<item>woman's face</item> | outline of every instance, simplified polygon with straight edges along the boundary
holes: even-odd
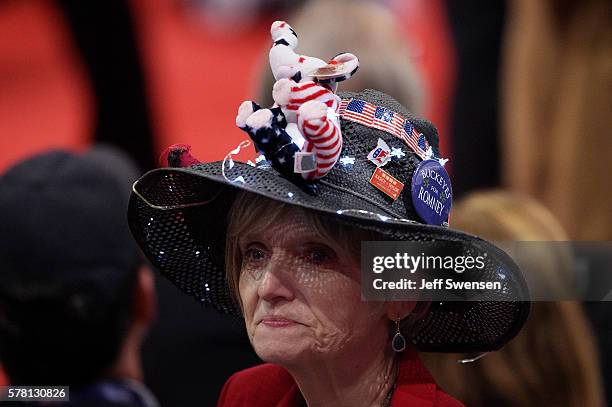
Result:
[[[316,360],[320,356],[324,356],[321,360],[336,356],[349,355],[383,345],[387,337],[388,321],[383,303],[361,301],[359,258],[341,249],[338,243],[321,237],[305,212],[299,209],[289,209],[269,227],[259,233],[248,233],[238,239],[242,260],[239,288],[248,335],[257,354],[265,361],[279,364],[286,367]]]

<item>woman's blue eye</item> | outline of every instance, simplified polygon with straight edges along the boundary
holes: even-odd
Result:
[[[249,247],[243,252],[243,256],[241,268],[241,272],[246,272],[253,278],[257,280],[261,277],[262,273],[265,269],[266,263],[269,259],[269,255],[266,250],[255,245],[249,245]]]
[[[319,265],[325,263],[330,257],[326,250],[318,248],[317,249],[313,249],[309,252],[308,259],[312,264]]]
[[[266,256],[266,254],[263,250],[256,248],[251,248],[246,251],[244,256],[247,261],[252,262],[258,262],[264,260]]]

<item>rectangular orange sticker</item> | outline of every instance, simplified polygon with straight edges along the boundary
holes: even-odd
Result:
[[[374,171],[370,179],[370,183],[375,187],[390,197],[394,200],[398,198],[401,192],[404,187],[404,184],[379,167]]]

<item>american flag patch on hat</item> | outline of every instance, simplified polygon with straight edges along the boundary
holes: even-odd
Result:
[[[384,131],[400,139],[422,159],[426,159],[426,153],[429,148],[429,144],[424,135],[416,130],[410,121],[406,119],[398,113],[384,107],[375,105],[366,101],[358,99],[343,99],[339,106],[339,113],[341,118],[361,124],[368,127]]]

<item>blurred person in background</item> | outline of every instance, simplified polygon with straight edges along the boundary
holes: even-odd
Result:
[[[604,0],[592,0],[573,2],[546,0],[540,1],[516,0],[507,3],[509,12],[504,41],[503,97],[501,101],[504,184],[509,188],[533,196],[549,208],[568,232],[569,238],[577,240],[612,240],[612,194],[608,182],[602,182],[612,171],[612,160],[606,158],[612,153],[612,128],[610,124],[612,100],[612,2]]]
[[[228,150],[223,143],[210,143],[203,129],[242,136],[231,124],[235,111],[218,109],[216,99],[205,96],[223,90],[225,95],[237,102],[248,96],[249,90],[243,80],[219,81],[219,73],[227,73],[227,62],[233,58],[241,64],[233,64],[233,76],[247,78],[261,46],[265,48],[268,36],[269,21],[250,16],[238,24],[219,17],[217,4],[164,0],[153,2],[147,0],[102,2],[24,0],[2,3],[0,7],[0,158],[0,174],[23,159],[53,148],[84,149],[94,143],[104,143],[120,148],[144,171],[155,166],[156,159],[155,146],[167,146],[166,137],[191,137],[190,142],[205,144],[204,152],[214,154]],[[179,293],[177,289],[162,279],[156,279],[155,289],[159,303],[159,314],[142,346],[143,372],[146,383],[162,405],[188,405],[197,400],[205,405],[213,404],[228,375],[259,361],[242,333],[243,327],[211,312],[207,313]],[[255,2],[258,16],[269,13],[268,1]],[[219,364],[220,372],[210,372],[200,368],[207,363]],[[202,396],[200,386],[204,381],[210,385],[210,394]],[[206,23],[212,21],[225,22],[223,31]],[[203,342],[209,345],[195,356],[191,349],[202,349]],[[225,115],[229,120],[227,125],[216,118]],[[250,39],[237,44],[237,37]],[[244,37],[241,27],[250,32]],[[257,36],[257,26],[261,27],[261,35]],[[242,5],[233,3],[234,10]]]
[[[443,388],[469,406],[586,406],[599,407],[604,405],[604,397],[594,334],[580,303],[573,301],[540,301],[532,303],[531,313],[523,330],[505,347],[469,365],[458,364],[457,360],[466,357],[458,354],[438,355],[424,354],[425,363]],[[493,241],[567,241],[568,237],[558,220],[543,206],[528,197],[499,190],[469,194],[454,206],[452,216],[452,227],[482,236]],[[537,285],[556,294],[558,298],[563,298],[574,282],[571,255],[552,245],[538,245],[534,251],[529,251],[530,271],[537,270],[539,275],[526,277]]]
[[[501,113],[501,132],[503,180],[505,187],[535,197],[551,210],[574,240],[612,240],[612,196],[608,179],[612,169],[612,129],[610,125],[612,98],[612,2],[604,0],[589,0],[574,2],[547,0],[540,1],[516,0],[508,3],[508,15],[503,46],[503,61]],[[604,381],[608,400],[612,397],[612,310],[609,302],[588,302],[583,303],[593,325],[601,352]],[[545,149],[536,147],[546,145]]]
[[[140,347],[145,334],[155,315],[155,296],[153,276],[129,233],[126,220],[127,199],[137,170],[125,156],[110,148],[97,147],[82,155],[58,150],[34,156],[10,168],[0,179],[0,358],[11,385],[45,385],[70,386],[70,402],[74,405],[142,406],[151,407],[159,405],[144,385],[140,359]]]

